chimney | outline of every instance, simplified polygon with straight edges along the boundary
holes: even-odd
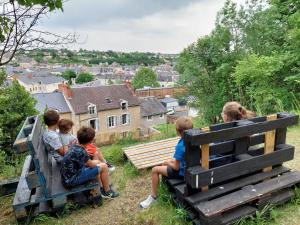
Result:
[[[72,91],[68,85],[64,83],[62,83],[58,85],[58,88],[59,92],[62,92],[64,96],[68,99],[71,99],[72,97]]]
[[[126,79],[125,83],[127,87],[131,92],[133,96],[136,96],[136,94],[133,88],[132,87],[131,82],[127,80]]]

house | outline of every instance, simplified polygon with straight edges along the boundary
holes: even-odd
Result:
[[[139,138],[140,132],[140,101],[126,85],[95,86],[85,87],[70,88],[65,84],[60,85],[60,89],[64,94],[71,106],[72,112],[72,119],[74,123],[75,132],[82,126],[90,126],[96,130],[96,144],[105,144],[114,142],[116,138],[121,138],[126,137],[130,134],[132,134],[133,138]]]
[[[160,102],[166,107],[168,111],[172,111],[174,112],[179,105],[179,104],[178,100],[174,98],[167,97],[160,100]]]
[[[141,98],[141,106],[140,104],[141,110],[141,123],[143,127],[148,127],[160,124],[165,124],[166,122],[166,117],[167,109],[161,104],[157,98],[153,97],[147,97],[145,98]]]
[[[54,75],[49,72],[43,72],[37,71],[39,72],[32,72],[20,75],[16,77],[16,78],[21,86],[22,85],[26,90],[32,94],[35,93],[49,93],[54,91],[58,89],[59,84],[67,82],[64,78],[57,76]]]
[[[67,119],[72,119],[71,110],[68,102],[65,98],[63,94],[60,92],[55,92],[51,93],[37,93],[32,95],[37,102],[35,106],[35,109],[39,111],[40,114],[42,114],[48,109],[56,110],[60,115],[60,118]]]

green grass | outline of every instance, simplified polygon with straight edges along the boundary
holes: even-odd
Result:
[[[160,225],[192,225],[192,222],[188,219],[186,210],[182,208],[175,206],[173,200],[169,191],[167,187],[164,183],[161,184],[158,191],[158,198],[156,203],[147,210],[141,210],[136,216],[130,217],[125,220],[125,224],[141,225],[145,224],[146,225],[162,224]]]

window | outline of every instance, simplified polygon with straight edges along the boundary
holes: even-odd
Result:
[[[122,110],[126,110],[128,107],[128,102],[126,101],[122,101],[121,104],[121,108]]]
[[[148,116],[147,119],[148,121],[152,121],[153,120],[152,116]]]
[[[159,117],[160,119],[164,119],[164,114],[160,114]]]
[[[93,120],[89,120],[89,126],[93,128],[94,129],[96,130],[94,131],[98,131],[99,130],[99,126],[98,119],[91,119]]]
[[[94,105],[92,105],[88,107],[88,110],[89,114],[93,115],[96,114],[96,106]]]
[[[121,119],[121,124],[124,125],[131,123],[130,122],[130,115],[128,114],[122,114]]]
[[[116,122],[117,118],[116,116],[111,116],[107,118],[107,126],[110,128],[116,127],[116,126],[117,120]]]

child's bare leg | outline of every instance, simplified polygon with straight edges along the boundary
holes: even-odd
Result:
[[[157,196],[157,190],[159,182],[159,176],[160,174],[166,176],[167,176],[167,166],[157,166],[153,168],[152,169],[152,197],[156,198]]]
[[[104,163],[100,163],[100,169],[101,167],[100,171],[99,180],[100,185],[102,183],[103,188],[105,192],[109,191],[110,187],[109,189],[109,181],[108,168],[106,164]]]

